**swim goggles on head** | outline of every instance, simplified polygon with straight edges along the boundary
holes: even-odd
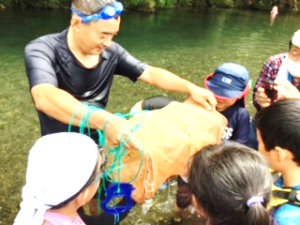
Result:
[[[124,9],[123,5],[121,2],[115,1],[113,5],[106,5],[99,13],[91,15],[86,15],[73,8],[72,5],[70,8],[73,13],[82,18],[82,23],[86,23],[91,21],[96,20],[102,19],[107,20],[114,18],[118,15],[122,14],[122,13]]]

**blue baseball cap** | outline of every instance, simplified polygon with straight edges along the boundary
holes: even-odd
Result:
[[[206,88],[214,93],[215,97],[221,99],[225,100],[240,99],[244,97],[249,91],[248,80],[249,82],[249,74],[247,69],[243,66],[238,64],[232,63],[224,63],[215,70],[216,71],[205,78],[205,84]]]

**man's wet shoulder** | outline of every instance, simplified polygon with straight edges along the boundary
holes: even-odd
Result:
[[[33,40],[26,45],[26,48],[40,48],[44,46],[48,46],[50,48],[55,48],[62,44],[63,42],[63,34],[64,32],[60,33],[57,33],[49,34],[42,36],[39,37]]]
[[[112,42],[110,47],[106,48],[104,52],[103,53],[103,57],[108,58],[113,58],[113,57],[122,55],[127,52],[122,46],[115,42]]]

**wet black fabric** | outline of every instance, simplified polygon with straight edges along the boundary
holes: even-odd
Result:
[[[143,99],[142,105],[142,109],[145,110],[149,110],[160,109],[164,107],[170,103],[170,102],[174,101],[174,99],[161,96],[156,96],[158,97],[151,97],[144,100]]]
[[[137,60],[133,57],[123,48],[115,42],[108,48],[103,51],[99,64],[95,68],[89,69],[85,68],[76,58],[71,52],[68,47],[66,39],[68,30],[64,30],[62,33],[52,34],[41,37],[29,43],[25,49],[25,56],[26,72],[29,80],[30,88],[43,83],[49,83],[68,92],[78,100],[95,106],[104,108],[107,104],[110,90],[113,80],[115,74],[124,76],[134,81],[142,74],[147,67],[147,65]],[[42,135],[65,131],[68,131],[68,125],[62,123],[50,117],[43,113],[38,111],[41,127]],[[93,140],[97,140],[96,133],[94,132]],[[78,131],[77,127],[72,131]]]

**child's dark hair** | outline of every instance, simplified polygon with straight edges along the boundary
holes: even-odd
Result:
[[[259,153],[241,144],[229,143],[231,144],[213,145],[205,147],[194,155],[191,166],[189,178],[189,190],[194,196],[196,201],[206,214],[210,225],[239,225],[243,224],[252,225],[269,225],[270,221],[269,214],[266,208],[270,199],[271,194],[272,178],[265,160]],[[264,202],[254,204],[249,207],[247,205],[247,201],[256,196],[263,197]]]
[[[263,142],[267,151],[269,151],[277,146],[289,150],[294,156],[294,161],[300,166],[300,128],[300,99],[285,99],[277,102],[259,112],[255,121],[256,127],[259,131]]]

